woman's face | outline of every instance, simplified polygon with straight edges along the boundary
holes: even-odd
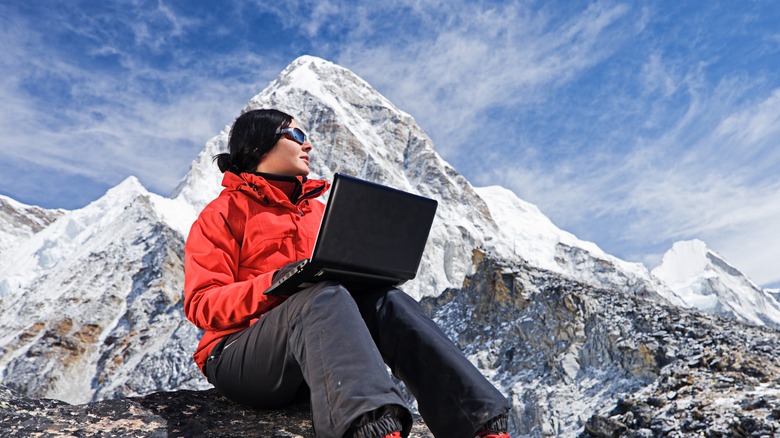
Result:
[[[302,145],[285,135],[281,137],[270,151],[263,155],[256,169],[257,172],[284,175],[296,175],[305,176],[309,174],[309,156],[308,152],[312,149],[312,145],[307,139]],[[293,119],[289,125],[290,128],[298,128],[297,122]]]

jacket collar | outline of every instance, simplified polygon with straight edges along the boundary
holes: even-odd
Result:
[[[303,185],[308,179],[304,176],[280,175],[275,174],[254,172],[253,174],[260,176],[271,185],[282,191],[288,198],[292,204],[296,204],[302,193]]]
[[[293,205],[293,203],[284,191],[274,185],[274,181],[295,184],[294,197],[296,204],[306,200],[318,197],[326,191],[330,185],[327,181],[310,179],[302,176],[290,176],[250,173],[244,172],[237,174],[227,170],[224,175],[222,184],[226,189],[242,191],[256,196],[267,204],[273,203]]]

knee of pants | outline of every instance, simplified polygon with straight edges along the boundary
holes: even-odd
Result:
[[[309,294],[307,305],[305,306],[304,311],[309,312],[319,312],[323,311],[330,312],[337,311],[349,308],[357,308],[349,291],[341,284],[334,282],[326,282],[313,287]]]
[[[424,313],[418,302],[401,290],[393,288],[386,291],[383,303],[383,307],[392,309],[393,313],[400,314],[406,314],[410,313],[415,314],[419,314]]]

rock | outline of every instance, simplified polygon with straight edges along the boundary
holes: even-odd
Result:
[[[115,437],[119,436],[148,437],[202,437],[206,438],[231,437],[290,437],[309,438],[315,436],[311,424],[309,405],[304,403],[277,410],[257,410],[238,405],[221,396],[214,390],[197,391],[187,390],[154,393],[146,396],[102,401],[79,405],[72,405],[58,400],[29,398],[4,387],[0,387],[0,428],[3,437],[26,437],[40,435],[51,437]],[[411,437],[433,438],[420,417],[416,415]]]
[[[639,429],[635,430],[628,430],[620,437],[625,438],[652,438],[653,434],[652,430],[648,429]]]
[[[617,438],[627,430],[625,425],[615,420],[605,417],[597,415],[593,415],[586,423],[585,428],[586,433],[595,438]]]

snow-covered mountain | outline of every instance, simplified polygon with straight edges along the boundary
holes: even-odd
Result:
[[[508,190],[489,188],[479,191],[436,153],[431,141],[410,115],[402,111],[349,70],[315,57],[303,56],[292,63],[263,92],[252,98],[243,111],[260,108],[276,108],[289,113],[307,130],[314,145],[310,177],[329,179],[338,171],[439,200],[437,215],[417,279],[405,285],[406,291],[417,298],[436,295],[448,287],[460,287],[464,277],[471,269],[471,253],[474,248],[484,248],[507,260],[528,260],[537,266],[598,286],[623,288],[635,293],[659,297],[659,291],[674,300],[674,294],[650,275],[648,270],[640,264],[626,262],[606,254],[593,243],[581,241],[554,226],[535,206],[523,202]],[[207,143],[174,193],[175,198],[184,200],[199,210],[219,193],[221,177],[211,157],[226,149],[229,125],[222,132]]]
[[[132,176],[83,209],[62,213],[57,220],[18,244],[0,253],[0,365],[4,384],[30,395],[79,402],[130,394],[145,393],[160,388],[205,387],[188,353],[198,335],[197,329],[185,320],[181,305],[183,281],[183,241],[178,221],[166,215],[175,212],[194,217],[191,206],[147,192]]]
[[[430,139],[414,121],[352,72],[321,59],[305,56],[294,61],[242,110],[273,107],[291,113],[312,138],[311,177],[329,179],[338,171],[437,199],[440,205],[417,278],[403,286],[415,299],[432,299],[470,288],[478,293],[477,283],[517,294],[490,304],[501,306],[500,333],[511,331],[513,336],[488,342],[471,332],[470,357],[513,398],[518,416],[525,412],[567,412],[569,422],[549,429],[572,434],[582,414],[573,412],[572,397],[588,393],[587,402],[577,404],[577,409],[592,410],[622,391],[634,391],[657,373],[656,350],[628,339],[632,332],[628,315],[614,328],[595,304],[582,307],[570,299],[562,300],[560,290],[548,295],[548,285],[574,284],[630,297],[629,308],[644,302],[661,305],[685,303],[659,278],[639,264],[623,261],[556,227],[539,209],[500,187],[475,188],[437,154]],[[170,198],[151,194],[132,176],[86,207],[72,211],[36,209],[5,198],[0,223],[0,375],[3,384],[29,396],[58,398],[72,403],[175,389],[202,389],[209,386],[190,358],[200,334],[184,317],[181,303],[183,286],[183,243],[198,212],[221,191],[221,177],[211,157],[226,150],[229,126],[207,142]],[[485,256],[498,261],[516,278],[509,288],[491,280],[480,261]],[[458,308],[463,317],[438,319],[452,334],[462,333],[474,308]],[[517,366],[494,367],[488,356],[511,362],[515,351],[527,351],[521,343],[536,346]],[[582,371],[607,357],[610,367]],[[544,386],[551,372],[555,375],[555,388]],[[612,374],[624,374],[623,379],[610,383]],[[562,314],[553,320],[548,309]],[[533,391],[520,388],[533,383]]]
[[[756,324],[765,324],[780,326],[780,305],[776,295],[762,289],[700,240],[676,242],[663,257],[660,265],[652,270],[652,275],[664,282],[684,301],[686,306],[693,307],[708,313],[726,316]]]
[[[229,126],[207,143],[170,199],[151,194],[132,176],[86,207],[72,211],[48,211],[7,202],[13,209],[1,234],[6,247],[0,254],[0,370],[5,384],[28,395],[55,398],[76,402],[176,388],[203,388],[206,384],[189,359],[199,334],[184,318],[181,308],[181,248],[197,212],[219,193],[221,177],[211,157],[225,150]],[[603,287],[615,288],[658,298],[659,285],[641,266],[623,262],[555,227],[536,208],[508,193],[486,188],[481,195],[434,151],[431,141],[409,115],[404,113],[350,71],[318,58],[301,57],[244,108],[276,107],[291,113],[312,137],[312,177],[331,178],[335,172],[342,172],[438,199],[439,209],[417,278],[404,286],[414,297],[435,296],[447,289],[461,287],[468,273],[473,273],[472,251],[480,248],[512,263],[526,260],[538,266]]]
[[[648,271],[642,264],[627,262],[604,252],[594,243],[580,240],[572,234],[557,227],[534,205],[520,199],[511,191],[499,186],[475,188],[477,193],[488,205],[492,216],[502,233],[501,240],[505,247],[511,247],[510,256],[505,253],[498,253],[501,257],[511,260],[513,256],[537,268],[544,269],[596,287],[615,288],[644,297],[656,299],[660,296],[677,305],[683,304],[672,290],[652,276],[648,277]]]
[[[22,241],[46,227],[64,213],[62,209],[51,210],[24,204],[5,196],[0,195],[0,255],[8,249],[14,246],[20,241]]]

